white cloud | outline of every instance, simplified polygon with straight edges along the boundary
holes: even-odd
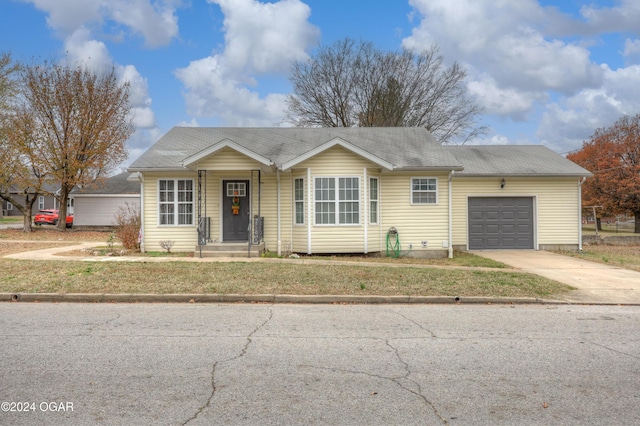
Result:
[[[103,24],[106,21],[111,21],[127,28],[134,34],[142,36],[146,45],[150,47],[156,47],[168,44],[178,33],[178,23],[175,11],[180,2],[176,0],[163,0],[157,1],[143,0],[22,0],[33,4],[38,9],[48,14],[46,23],[63,38],[67,37],[79,29],[77,28]]]
[[[76,63],[83,63],[95,70],[107,68],[112,66],[112,59],[105,44],[103,42],[92,39],[90,31],[85,26],[81,26],[68,36],[64,42],[64,46],[68,61],[73,64]]]
[[[87,66],[95,72],[99,72],[115,68],[120,80],[129,83],[129,100],[131,107],[131,114],[134,126],[139,129],[148,129],[156,127],[155,116],[151,108],[152,101],[148,94],[148,87],[147,80],[143,78],[133,65],[122,66],[114,64],[104,43],[91,39],[91,34],[85,27],[81,27],[68,37],[64,44],[67,55],[66,60],[73,64],[81,64]]]
[[[640,62],[640,39],[631,40],[630,38],[625,41],[625,46],[622,54],[629,62],[636,63]]]
[[[108,16],[113,20],[128,27],[135,33],[141,35],[144,39],[147,46],[152,47],[156,47],[168,44],[178,33],[178,21],[175,12],[175,6],[169,1],[150,2],[149,0],[107,0],[103,2],[103,6],[108,12]]]
[[[552,9],[542,8],[535,0],[523,0],[516,2],[509,0],[460,0],[453,2],[446,0],[411,0],[410,2],[422,16],[421,24],[414,29],[411,36],[402,41],[406,48],[417,50],[434,43],[439,44],[446,60],[469,64],[479,70],[479,76],[490,75],[492,88],[499,93],[491,97],[489,92],[480,88],[487,83],[486,78],[475,81],[474,89],[486,95],[486,107],[494,112],[512,115],[515,119],[534,108],[536,102],[546,98],[545,91],[552,90],[569,95],[585,87],[598,87],[602,80],[602,73],[599,67],[590,61],[590,53],[585,47],[548,37],[544,34],[543,30],[547,17],[558,22],[558,12]],[[501,107],[497,104],[502,99],[507,101],[515,100],[517,104]]]
[[[224,22],[225,39],[226,45],[224,55],[230,68],[237,69],[243,69],[259,73],[287,71],[291,60],[307,60],[306,47],[317,42],[319,35],[319,30],[307,22],[311,11],[307,5],[297,0],[284,0],[274,3],[263,3],[253,0],[208,0],[219,5],[225,17]]]
[[[562,152],[566,152],[580,148],[583,141],[588,139],[594,132],[598,128],[610,126],[623,115],[636,115],[640,110],[640,64],[613,71],[603,64],[604,82],[601,88],[593,89],[586,89],[573,96],[562,99],[558,102],[549,104],[542,118],[537,134],[542,142]]]
[[[306,50],[317,42],[319,30],[307,21],[310,14],[310,8],[298,0],[284,0],[274,3],[263,3],[253,0],[209,0],[219,5],[224,14],[225,48],[222,53],[193,61],[186,67],[175,71],[176,76],[186,88],[184,95],[189,113],[199,117],[217,117],[222,119],[226,125],[241,126],[271,126],[279,124],[285,114],[285,95],[272,93],[262,98],[259,93],[248,88],[256,86],[260,75],[277,73],[287,70],[292,61],[308,59]]]
[[[581,15],[585,18],[586,22],[585,29],[591,33],[624,32],[636,32],[640,31],[640,3],[636,0],[617,0],[615,6],[611,7],[597,7],[591,3],[582,7],[580,11]]]
[[[525,120],[530,112],[533,104],[544,100],[548,98],[548,94],[541,92],[522,91],[511,87],[503,88],[499,87],[495,79],[486,74],[482,74],[468,83],[468,88],[471,94],[483,104],[485,113],[502,116],[509,116],[518,121]]]

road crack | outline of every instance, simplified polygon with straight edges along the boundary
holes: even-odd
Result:
[[[247,335],[245,344],[242,349],[237,355],[221,360],[214,362],[211,371],[211,392],[207,400],[203,406],[199,407],[195,414],[190,418],[185,421],[182,425],[186,425],[197,418],[204,411],[211,407],[213,399],[215,396],[217,388],[216,381],[216,370],[219,365],[233,362],[243,357],[247,352],[252,342],[252,336],[267,324],[273,317],[273,309],[272,311],[273,304],[269,308],[269,315],[262,323],[258,325]]]
[[[640,359],[640,357],[637,356],[632,354],[620,351],[609,347],[595,342],[590,340],[583,340],[591,344],[615,353],[633,358],[634,359]]]

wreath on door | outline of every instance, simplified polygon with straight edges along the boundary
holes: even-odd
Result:
[[[234,196],[232,202],[232,207],[231,205],[233,215],[237,215],[239,214],[240,206],[240,200],[237,192],[234,192]]]

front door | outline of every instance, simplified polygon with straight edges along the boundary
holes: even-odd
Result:
[[[250,203],[249,180],[223,180],[222,222],[223,230],[223,242],[238,241],[248,241],[248,232],[250,209]]]

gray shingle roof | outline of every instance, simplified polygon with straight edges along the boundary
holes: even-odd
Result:
[[[465,146],[450,146],[444,147],[463,164],[464,170],[455,174],[462,175],[479,176],[486,175],[537,176],[591,176],[590,172],[544,146],[540,145],[494,145],[478,146],[469,145]]]
[[[129,172],[124,172],[107,179],[102,184],[92,185],[73,192],[74,196],[85,194],[101,194],[105,195],[110,194],[140,194],[140,184],[137,182],[132,182],[127,180],[130,174]]]
[[[167,170],[184,169],[183,160],[197,155],[217,144],[228,141],[269,160],[278,167],[292,162],[317,148],[338,138],[366,153],[392,164],[394,169],[437,169],[456,170],[459,175],[510,175],[589,176],[589,172],[549,149],[543,146],[506,145],[476,146],[441,146],[426,129],[413,127],[351,128],[231,128],[174,127],[161,138],[129,167],[129,171]]]
[[[225,128],[175,127],[168,132],[130,166],[129,171],[140,171],[152,169],[170,169],[181,168],[183,160],[200,152],[222,141],[229,140],[261,156],[269,159],[279,167],[326,143],[338,138],[370,154],[393,164],[395,168],[435,168],[460,169],[462,165],[423,128]]]

